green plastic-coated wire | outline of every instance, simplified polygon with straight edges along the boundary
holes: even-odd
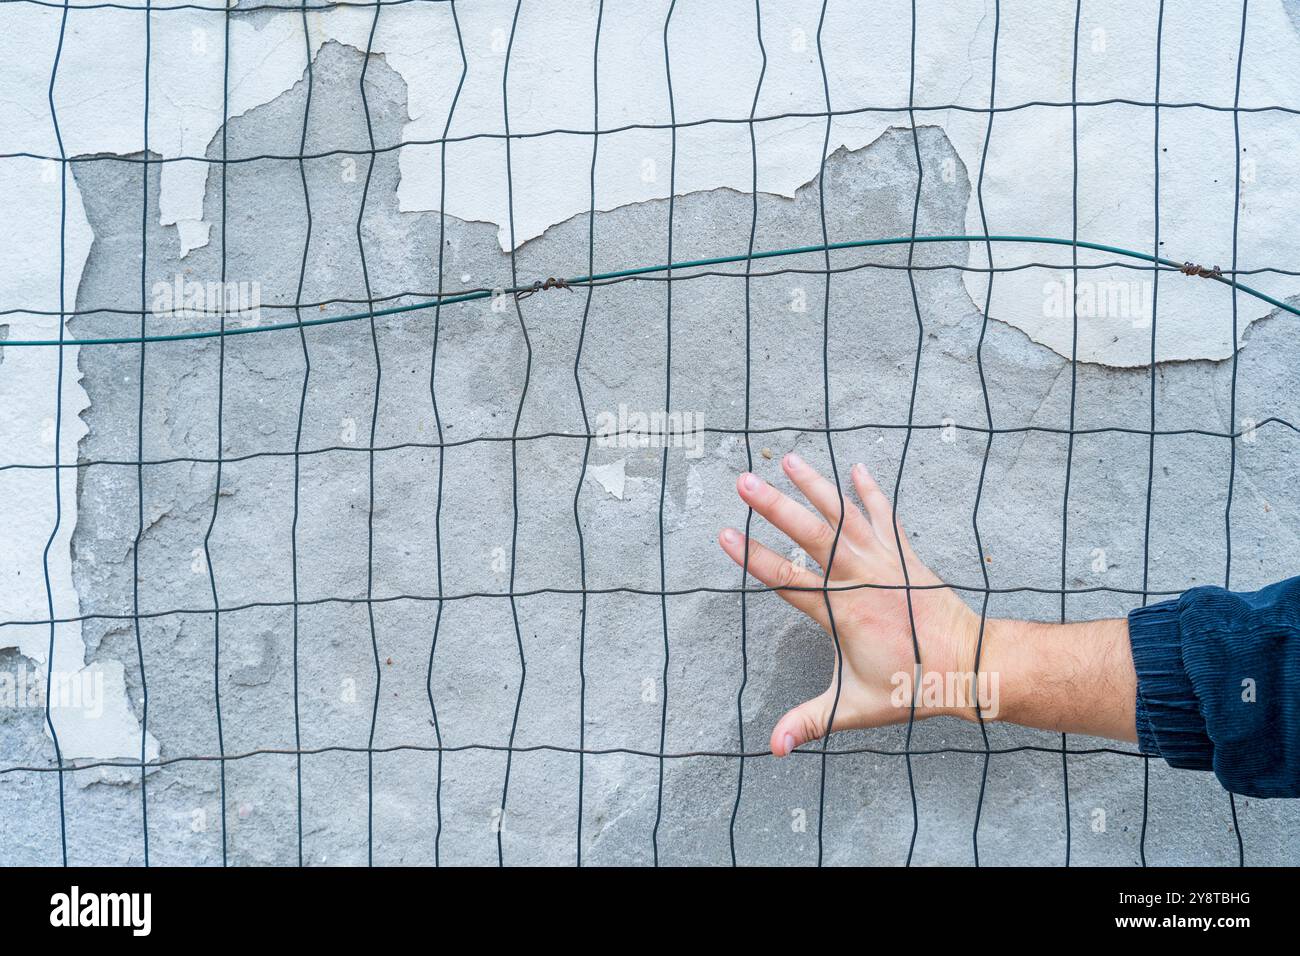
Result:
[[[1181,270],[1185,263],[1168,258],[1100,243],[1053,237],[1009,235],[935,235],[853,240],[636,267],[568,279],[565,284],[572,286],[588,285],[658,273],[756,260],[851,249],[916,243],[979,242],[1028,243],[1074,247],[1109,253]],[[484,289],[392,307],[309,320],[141,337],[114,337],[79,339],[7,340],[0,342],[0,347],[58,347],[160,343],[290,330],[355,321],[428,309],[438,306],[485,299],[500,294],[532,293],[539,287],[531,285],[492,290]],[[1203,276],[1236,289],[1299,317],[1300,308],[1223,275],[1207,273]]]

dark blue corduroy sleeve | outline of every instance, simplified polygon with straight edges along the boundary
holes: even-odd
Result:
[[[1163,758],[1173,767],[1213,770],[1226,790],[1254,797],[1300,797],[1300,577],[1294,577],[1253,592],[1234,593],[1218,587],[1198,587],[1173,600],[1131,610],[1127,621],[1137,678],[1136,719],[1141,752]]]

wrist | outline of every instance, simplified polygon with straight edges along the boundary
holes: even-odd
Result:
[[[970,612],[961,641],[962,647],[959,670],[966,680],[968,691],[961,705],[952,709],[951,715],[972,723],[1009,720],[1008,711],[1013,705],[1014,681],[1008,681],[1006,651],[1016,645],[1015,630],[1021,622],[1012,620],[989,618]]]
[[[964,719],[1004,722],[1065,733],[1086,733],[1126,740],[1134,739],[1135,680],[1126,619],[1057,624],[1005,619],[989,619],[976,639],[977,660],[972,656],[972,670],[977,670],[978,712],[973,704],[960,714]]]
[[[952,592],[947,592],[946,613],[933,641],[923,649],[923,668],[919,675],[920,699],[927,704],[917,710],[918,717],[946,716],[974,722],[981,710],[986,720],[997,714],[998,679],[990,673],[988,665],[989,630],[995,622],[989,619],[983,620]]]

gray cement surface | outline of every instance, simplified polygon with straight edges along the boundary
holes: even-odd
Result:
[[[820,469],[864,460],[889,490],[897,482],[919,342],[914,424],[897,502],[918,554],[950,583],[1020,589],[992,595],[987,613],[1059,620],[1067,435],[1073,391],[1075,422],[1064,576],[1070,620],[1125,613],[1143,584],[1151,371],[1071,364],[992,316],[986,324],[954,269],[916,271],[920,331],[905,270],[868,268],[832,276],[790,273],[751,279],[745,366],[746,282],[732,275],[673,283],[642,280],[595,289],[574,377],[587,292],[547,290],[496,312],[488,300],[444,307],[436,318],[432,310],[315,328],[153,345],[146,350],[142,438],[147,466],[138,580],[144,668],[130,615],[137,486],[133,464],[82,467],[73,563],[84,612],[89,657],[122,660],[134,705],[148,686],[148,725],[165,759],[295,748],[294,660],[301,748],[341,748],[301,758],[302,853],[312,863],[419,863],[495,864],[506,753],[518,699],[517,748],[579,747],[579,692],[585,675],[585,747],[658,753],[662,700],[667,699],[666,752],[761,750],[781,712],[824,688],[833,658],[823,633],[770,593],[750,596],[742,635],[739,596],[740,574],[714,543],[718,527],[745,521],[732,483],[747,461],[744,436],[708,432],[701,458],[668,450],[662,550],[668,596],[666,638],[657,594],[660,570],[660,449],[592,447],[584,481],[582,438],[540,437],[510,445],[511,434],[583,433],[599,412],[691,410],[711,429],[743,429],[747,378],[754,454],[756,471],[782,485],[779,456],[795,449]],[[312,232],[296,160],[228,165],[224,233],[181,261],[175,234],[149,209],[149,282],[221,276],[260,284],[263,322],[291,320],[301,270],[303,301],[387,296],[436,290],[440,217],[396,209],[397,153],[352,162],[335,155],[305,162]],[[580,838],[578,755],[540,748],[513,755],[502,837],[505,863],[589,863],[649,863],[656,817],[661,863],[725,864],[742,762],[723,755],[666,759],[660,801],[658,757],[619,752],[585,757]],[[1235,363],[1237,425],[1229,419],[1234,362],[1165,363],[1155,370],[1157,428],[1187,430],[1155,440],[1148,561],[1152,591],[1224,583],[1230,444],[1221,434],[1273,415],[1299,421],[1300,349],[1291,317],[1257,323]],[[1238,854],[1228,797],[1211,776],[1106,752],[1067,756],[1072,864],[1138,864],[1147,769],[1146,860],[1154,864],[1235,864]],[[265,753],[226,762],[207,761],[174,762],[147,774],[151,864],[217,864],[254,864],[297,862],[299,792],[295,757]],[[1064,863],[1068,816],[1059,735],[992,725],[978,836],[981,864]],[[886,750],[827,759],[823,835],[827,863],[903,864],[915,826],[903,727],[835,735],[834,748]],[[1231,584],[1251,588],[1296,572],[1300,509],[1294,431],[1272,424],[1237,442],[1231,514]],[[969,864],[986,756],[978,728],[945,720],[918,724],[912,739],[917,864]],[[817,859],[820,759],[745,759],[734,836],[739,863],[812,863]],[[825,223],[832,240],[909,233],[917,174],[911,130],[895,128],[865,149],[828,158]],[[141,165],[108,161],[74,167],[96,238],[77,298],[78,310],[130,306],[140,300]],[[140,864],[143,850],[139,773],[94,768],[67,773],[67,844],[72,863]],[[79,367],[91,399],[82,461],[136,459],[140,347],[83,347]],[[54,773],[0,774],[0,863],[57,863],[60,834]],[[368,146],[357,51],[330,44],[317,62],[306,151]],[[685,260],[746,250],[754,197],[717,190],[674,200],[671,258]],[[596,214],[595,270],[667,261],[668,200]],[[975,170],[946,183],[938,171],[955,155],[939,129],[922,127],[919,233],[961,233]],[[445,288],[508,286],[513,266],[490,225],[445,220]],[[229,122],[229,154],[297,154],[307,91],[305,84]],[[1292,864],[1300,853],[1300,809],[1294,801],[1236,800],[1247,863]],[[755,249],[820,242],[818,182],[791,200],[759,194]],[[581,215],[517,250],[519,280],[587,273],[588,223]],[[365,87],[377,142],[398,140],[407,102],[402,80],[374,57]],[[0,711],[0,765],[52,763],[39,712]],[[71,323],[78,338],[137,330],[134,317],[99,312]],[[985,436],[985,417],[980,361],[995,430],[978,517],[982,555],[971,528]],[[907,263],[902,247],[833,255],[833,265]],[[918,247],[916,265],[967,262],[965,247]],[[589,473],[622,461],[627,481],[620,499]],[[205,217],[221,223],[221,166],[212,165]],[[205,326],[211,319],[149,319],[151,335]],[[756,264],[756,268],[821,269],[820,255]],[[358,311],[343,303],[305,310],[305,319]],[[216,617],[204,550],[208,528],[212,572],[223,613]],[[1206,322],[1231,322],[1228,290]],[[757,538],[785,546],[779,534],[755,521]],[[430,701],[447,754],[420,750],[436,744]],[[823,387],[823,301],[827,294],[826,382]],[[738,725],[743,652],[749,668]],[[1070,737],[1071,750],[1105,743]]]

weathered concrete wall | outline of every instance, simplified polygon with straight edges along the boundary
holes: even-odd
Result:
[[[433,746],[432,700],[445,747],[439,803],[435,753],[330,751],[302,758],[303,855],[308,862],[365,862],[371,804],[375,862],[432,863],[439,812],[441,862],[495,862],[506,745],[519,699],[516,746],[542,748],[513,756],[502,846],[506,862],[573,862],[577,840],[578,756],[550,749],[578,747],[580,672],[586,679],[586,748],[658,752],[661,701],[667,696],[667,752],[728,751],[761,749],[776,717],[826,685],[829,641],[772,594],[749,597],[743,727],[736,726],[742,645],[739,596],[740,573],[715,546],[717,527],[744,521],[732,482],[746,462],[744,438],[710,431],[701,458],[669,450],[663,514],[667,590],[668,683],[660,611],[659,590],[660,450],[594,447],[582,482],[583,440],[548,436],[512,445],[501,437],[585,432],[573,370],[587,293],[551,291],[495,312],[487,300],[443,308],[433,368],[433,312],[308,329],[213,339],[148,346],[142,434],[146,466],[139,580],[141,668],[131,619],[137,482],[136,458],[139,346],[83,346],[76,361],[86,395],[71,558],[88,660],[121,661],[135,712],[148,684],[148,728],[163,759],[295,748],[294,669],[302,748]],[[922,334],[913,432],[898,504],[919,553],[945,580],[978,587],[983,560],[994,588],[1059,587],[1066,436],[1070,412],[1071,363],[993,316],[980,351],[995,429],[979,517],[983,556],[970,527],[985,436],[937,424],[985,425],[977,352],[983,321],[956,269],[916,272]],[[296,160],[227,167],[225,232],[181,259],[178,233],[149,208],[148,280],[218,278],[259,282],[265,322],[293,318],[269,305],[302,299],[365,298],[362,246],[373,298],[435,289],[439,215],[398,210],[399,155],[390,151],[351,172],[335,155],[305,163],[313,226],[303,265],[307,210]],[[1237,358],[1237,424],[1228,420],[1233,361],[1165,362],[1156,368],[1157,427],[1189,432],[1157,439],[1151,511],[1150,588],[1161,591],[1224,581],[1229,441],[1219,435],[1275,414],[1294,421],[1300,365],[1292,318],[1256,322]],[[587,413],[671,408],[698,413],[710,429],[744,427],[745,280],[712,276],[673,284],[643,280],[594,290],[578,370]],[[832,277],[827,352],[832,423],[840,471],[862,459],[892,488],[905,436],[919,330],[904,270],[867,268]],[[794,449],[822,468],[830,461],[822,413],[822,277],[787,273],[750,282],[752,428],[788,428],[753,438],[757,470],[779,482],[778,456]],[[1068,515],[1067,588],[1142,588],[1147,437],[1111,429],[1075,437]],[[1231,519],[1233,585],[1255,586],[1294,571],[1299,511],[1292,430],[1268,425],[1239,442]],[[902,863],[913,827],[904,757],[854,753],[827,761],[825,839],[829,862]],[[992,756],[979,833],[982,863],[1062,862],[1066,853],[1061,755],[1029,749]],[[978,729],[938,720],[915,730],[912,765],[919,818],[915,862],[968,863],[984,758]],[[141,165],[98,160],[73,166],[94,240],[76,296],[76,309],[121,308],[140,299]],[[827,160],[826,215],[831,239],[908,233],[917,174],[911,129],[891,128],[868,146]],[[740,862],[815,861],[819,759],[747,759],[735,835]],[[617,752],[584,760],[583,862],[649,862],[659,801],[657,757]],[[1144,762],[1128,755],[1088,754],[1068,758],[1073,863],[1136,863],[1142,817]],[[740,762],[727,756],[666,760],[658,838],[662,863],[725,863]],[[297,861],[296,758],[263,753],[226,763],[224,829],[232,863]],[[1148,862],[1235,863],[1228,798],[1211,777],[1151,765]],[[219,762],[174,762],[147,774],[151,863],[218,863],[223,829]],[[97,767],[66,775],[70,861],[139,863],[143,855],[139,774]],[[315,64],[308,151],[367,147],[358,51],[328,44]],[[57,862],[59,833],[55,774],[0,774],[1,862]],[[743,252],[750,238],[753,196],[719,189],[675,199],[673,260]],[[1143,430],[1149,418],[1150,369],[1077,365],[1075,427]],[[596,214],[595,270],[667,260],[668,202],[650,201]],[[924,178],[918,233],[962,232],[972,177],[939,128],[918,130],[923,167],[960,173]],[[446,287],[505,286],[512,270],[493,225],[445,218]],[[229,122],[230,152],[297,153],[307,87],[303,84]],[[1285,863],[1300,849],[1300,811],[1292,801],[1236,801],[1248,862]],[[789,198],[759,194],[755,248],[778,248],[821,238],[816,180]],[[578,215],[517,249],[520,279],[586,272],[589,222]],[[0,710],[0,766],[51,765],[51,747],[38,709]],[[375,139],[396,141],[407,119],[407,85],[377,56],[366,74]],[[1021,590],[992,597],[990,615],[1058,616],[1057,596]],[[1135,599],[1103,590],[1068,598],[1069,618],[1122,613]],[[836,748],[902,751],[903,728],[835,735]],[[992,748],[1058,747],[1057,735],[993,726]],[[135,320],[102,312],[69,323],[79,338],[110,334]],[[905,248],[835,255],[835,265],[906,263]],[[967,262],[964,244],[918,248],[917,265]],[[203,218],[221,223],[221,168],[210,166]],[[578,533],[575,490],[589,595],[583,655]],[[589,472],[623,462],[621,498]],[[207,325],[211,319],[151,319],[151,334]],[[210,527],[211,570],[222,612],[216,621],[203,541]],[[1204,323],[1231,323],[1227,289]],[[766,264],[819,270],[819,255]],[[2,651],[3,670],[32,666],[15,651]],[[215,498],[218,407],[224,462]],[[293,614],[295,500],[298,614]],[[671,313],[672,393],[665,395]],[[349,314],[343,302],[309,315]]]

